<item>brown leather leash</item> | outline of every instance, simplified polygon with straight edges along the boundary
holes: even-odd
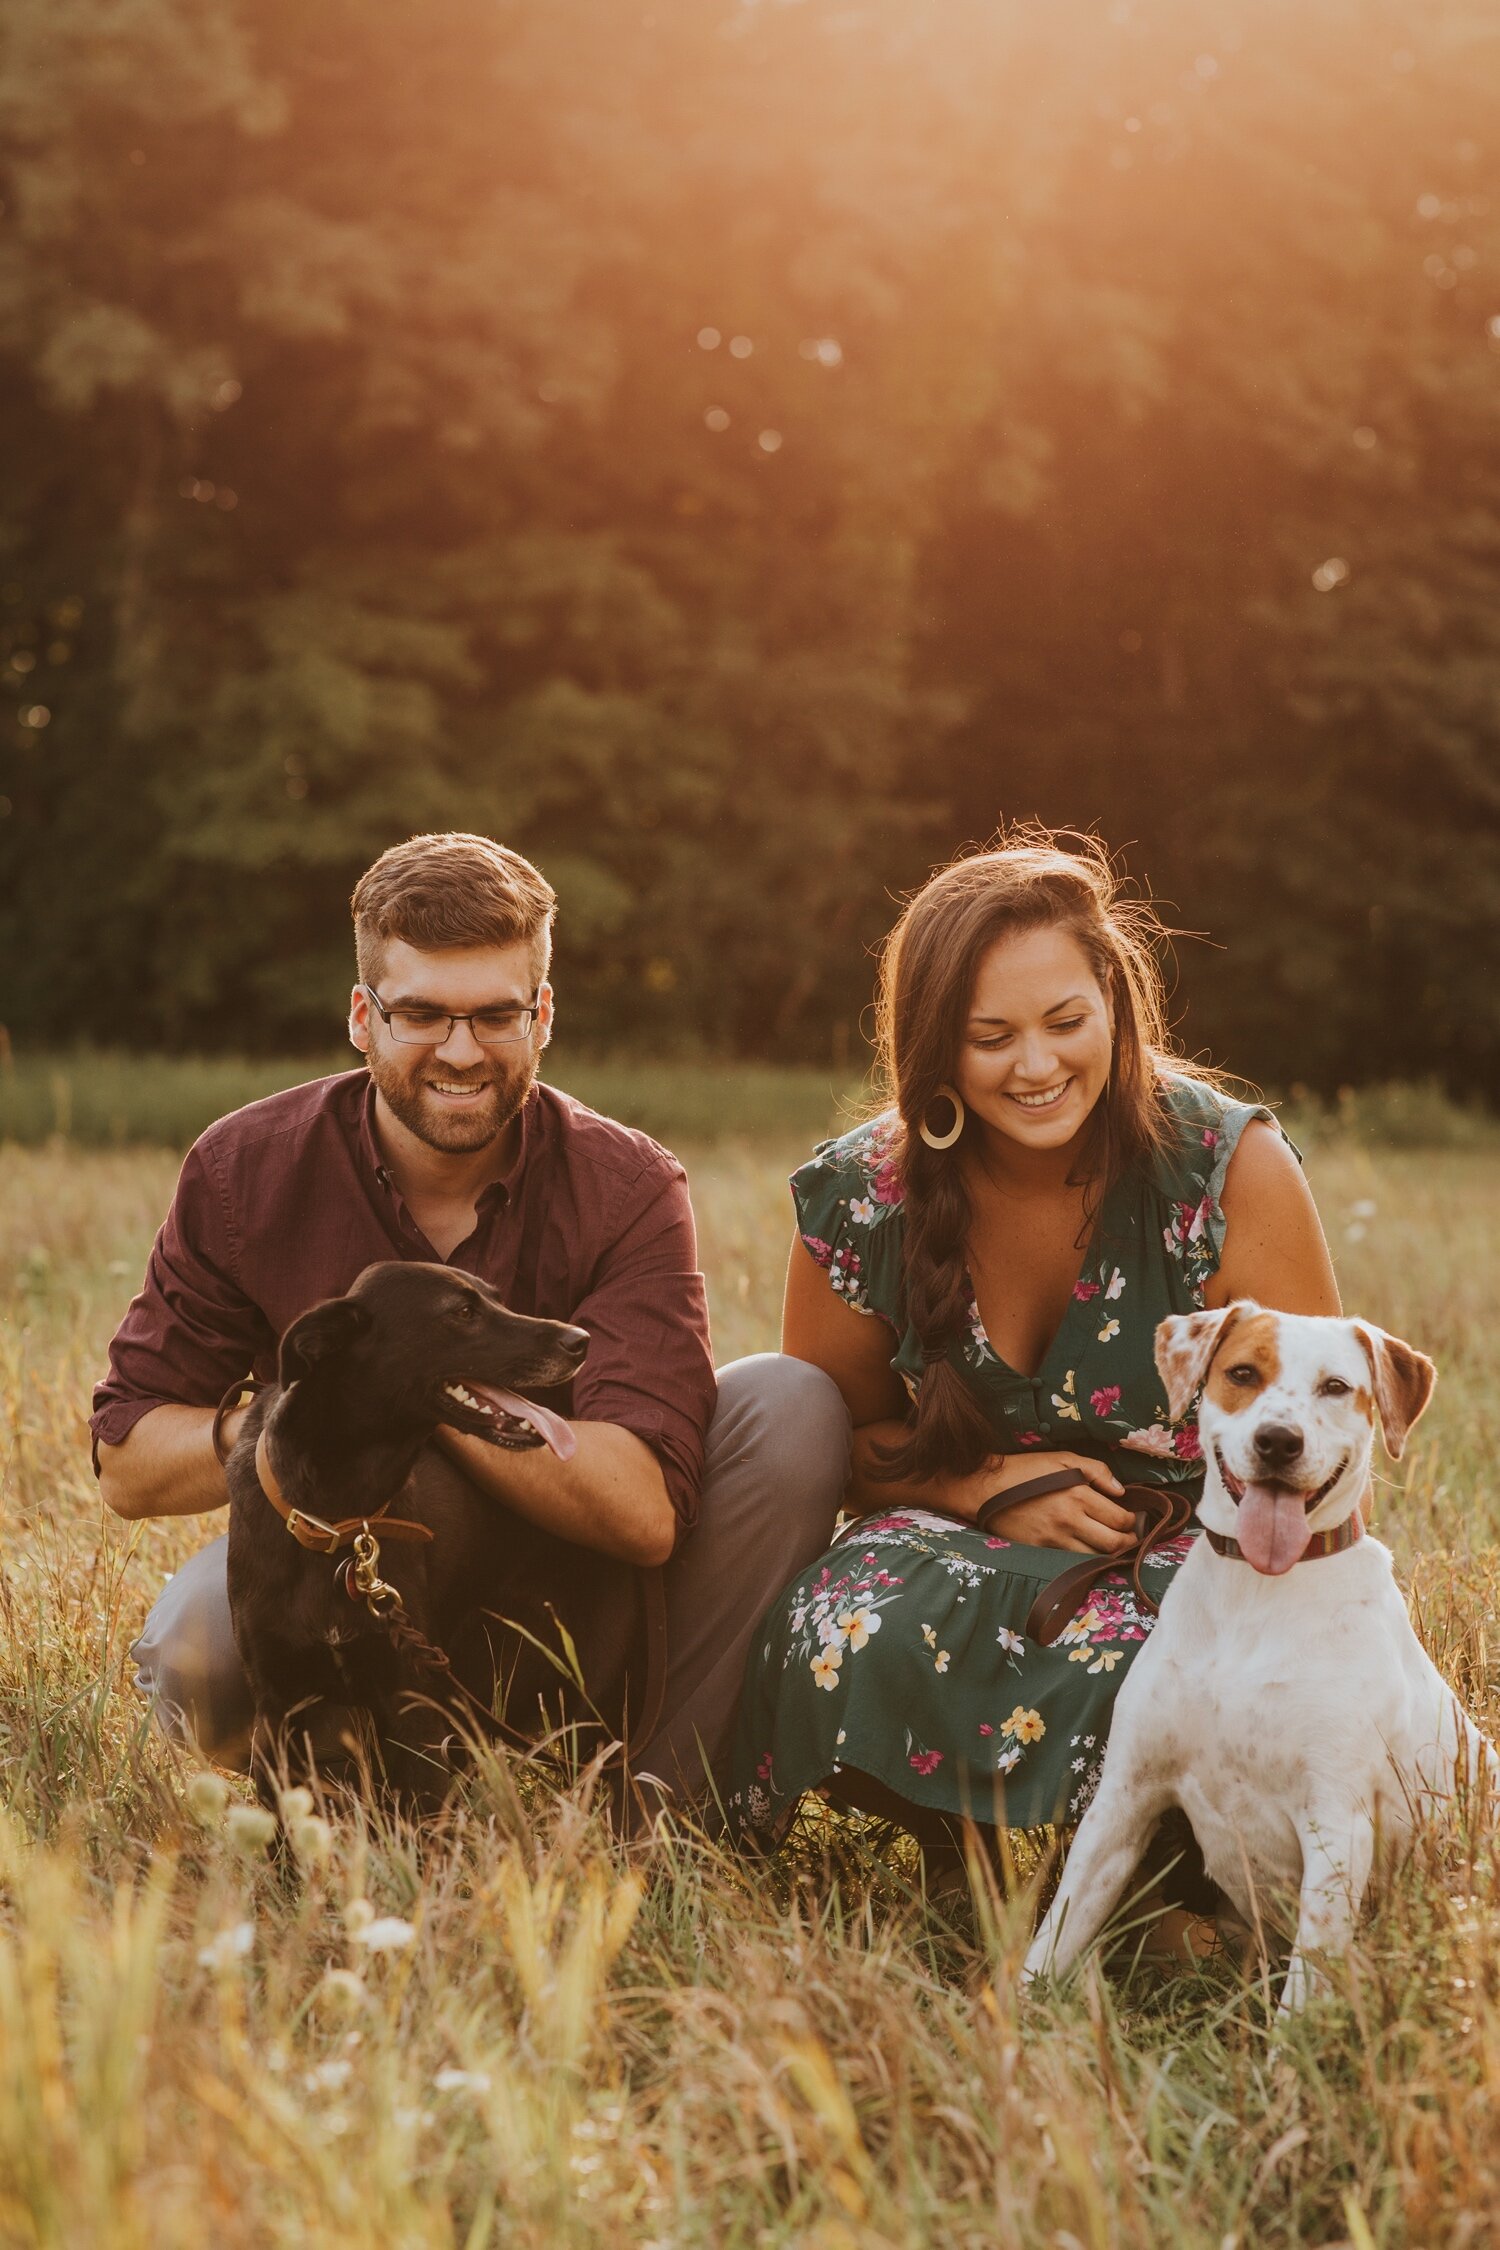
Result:
[[[1141,1568],[1168,1539],[1183,1531],[1192,1519],[1192,1503],[1183,1492],[1170,1488],[1133,1484],[1125,1486],[1122,1502],[1137,1518],[1137,1539],[1131,1547],[1116,1555],[1089,1555],[1038,1590],[1026,1619],[1026,1636],[1050,1647],[1076,1614],[1085,1595],[1110,1573],[1127,1569],[1137,1601],[1155,1616],[1160,1605],[1142,1583]],[[974,1521],[986,1533],[1016,1504],[1076,1485],[1083,1480],[1075,1469],[1051,1471],[1009,1488],[985,1501]]]
[[[212,1427],[212,1444],[216,1459],[221,1467],[227,1466],[230,1449],[225,1441],[224,1426],[229,1414],[251,1401],[256,1395],[268,1386],[259,1379],[248,1375],[233,1383],[225,1393],[216,1410]]]
[[[667,1687],[668,1628],[664,1571],[659,1567],[640,1568],[646,1643],[646,1676],[641,1713],[635,1729],[635,1740],[642,1748],[650,1743],[661,1721]]]

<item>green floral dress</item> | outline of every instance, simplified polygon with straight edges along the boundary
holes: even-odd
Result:
[[[732,1826],[744,1842],[774,1843],[805,1792],[849,1766],[922,1807],[1018,1827],[1078,1819],[1097,1785],[1115,1694],[1152,1622],[1122,1571],[1105,1577],[1050,1648],[1023,1637],[1036,1591],[1078,1560],[1074,1553],[1016,1543],[918,1507],[901,1506],[857,1521],[773,1603],[749,1662],[727,1804]],[[1165,1088],[1178,1139],[1149,1175],[1125,1178],[1105,1197],[1065,1316],[1035,1378],[1016,1373],[991,1348],[972,1298],[969,1328],[950,1355],[990,1416],[999,1452],[1072,1450],[1102,1458],[1122,1481],[1179,1486],[1196,1498],[1203,1472],[1195,1422],[1171,1425],[1152,1350],[1161,1319],[1198,1308],[1223,1251],[1222,1186],[1245,1124],[1271,1111],[1231,1100],[1201,1082],[1174,1075]],[[914,1397],[922,1371],[921,1345],[903,1316],[903,1189],[889,1154],[889,1117],[825,1143],[791,1181],[802,1239],[844,1301],[891,1327],[893,1365]],[[1190,1549],[1192,1530],[1152,1556],[1142,1574],[1157,1600]]]

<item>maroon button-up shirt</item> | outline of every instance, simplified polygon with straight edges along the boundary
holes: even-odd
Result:
[[[162,1403],[216,1406],[230,1384],[247,1373],[273,1379],[279,1335],[308,1306],[346,1290],[373,1261],[438,1258],[409,1214],[384,1165],[373,1127],[374,1083],[356,1070],[295,1088],[237,1111],[213,1125],[189,1151],[144,1280],[111,1345],[109,1372],[96,1389],[91,1425],[96,1445],[119,1445],[141,1417]],[[511,1172],[480,1195],[473,1232],[447,1261],[491,1283],[517,1313],[575,1323],[590,1333],[589,1353],[566,1398],[548,1397],[577,1419],[610,1422],[637,1434],[659,1458],[681,1530],[695,1520],[706,1430],[716,1395],[705,1294],[685,1173],[657,1143],[538,1081],[523,1108],[521,1152]]]

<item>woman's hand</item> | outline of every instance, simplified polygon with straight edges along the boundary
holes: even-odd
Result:
[[[1077,1471],[1076,1483],[995,1513],[989,1528],[998,1536],[1024,1544],[1076,1552],[1108,1555],[1124,1553],[1139,1536],[1134,1515],[1119,1502],[1125,1488],[1102,1461],[1070,1452],[1029,1451],[1024,1455],[993,1456],[975,1476],[955,1481],[949,1504],[974,1520],[985,1501],[1043,1475],[1066,1469]]]

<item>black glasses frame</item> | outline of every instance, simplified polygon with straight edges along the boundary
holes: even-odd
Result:
[[[466,1013],[432,1011],[438,1018],[447,1013],[447,1027],[438,1038],[427,1040],[402,1039],[393,1029],[393,1014],[412,1011],[390,1008],[368,983],[361,982],[358,987],[375,1006],[396,1043],[435,1048],[440,1047],[452,1037],[456,1025],[461,1022],[467,1025],[476,1043],[481,1046],[516,1043],[529,1035],[538,1014],[542,985],[538,985],[530,1001],[518,1007],[517,1012],[524,1020],[516,1031],[501,1040],[483,1040],[475,1028],[475,1019],[494,1012],[493,1008]]]

